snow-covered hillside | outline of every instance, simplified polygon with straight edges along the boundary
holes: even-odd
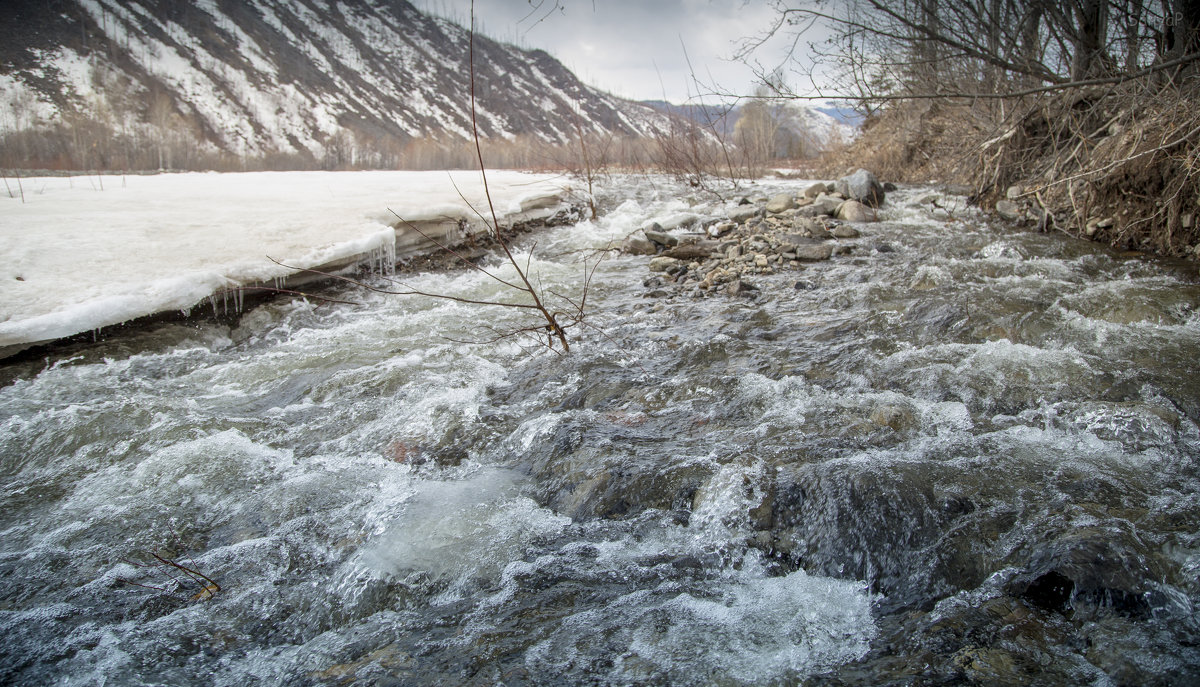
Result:
[[[454,229],[476,217],[471,207],[486,208],[479,172],[270,172],[233,174],[197,173],[118,177],[52,177],[23,179],[24,196],[0,194],[0,243],[5,249],[0,271],[0,357],[29,344],[64,337],[156,313],[190,309],[211,296],[240,285],[281,283],[302,268],[322,268],[365,261],[387,265],[400,249],[419,244],[429,250],[429,243],[398,222],[393,211],[411,223]],[[569,189],[562,177],[497,171],[487,173],[490,192],[502,217],[560,204]]]
[[[827,146],[850,142],[858,136],[861,118],[845,104],[834,101],[814,102],[795,101],[791,102],[774,102],[769,105],[768,110],[780,138],[777,154],[781,157],[795,157],[789,147],[815,152]],[[693,103],[678,105],[663,101],[646,101],[643,103],[664,113],[685,118],[732,141],[737,141],[737,124],[746,110],[745,103],[734,105],[707,105]],[[789,146],[789,140],[797,145]]]
[[[7,0],[0,14],[0,133],[66,123],[81,127],[83,123],[124,136],[138,134],[165,142],[181,136],[215,150],[240,156],[280,154],[327,156],[331,148],[375,152],[416,139],[461,140],[471,135],[469,33],[455,23],[425,15],[403,0],[188,0]],[[631,135],[648,134],[665,124],[660,112],[589,88],[546,52],[523,50],[476,35],[475,60],[479,129],[483,137],[565,143],[584,133]]]

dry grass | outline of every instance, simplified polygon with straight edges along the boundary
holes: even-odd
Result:
[[[1019,200],[1049,217],[1048,226],[1128,249],[1195,258],[1200,236],[1200,100],[1197,85],[1153,91],[1140,81],[1111,86],[1074,89],[1053,95],[1000,102],[917,101],[898,104],[867,123],[860,138],[850,146],[822,157],[815,168],[826,177],[837,177],[856,167],[867,167],[886,180],[917,183],[940,182],[967,185],[975,190],[975,200],[990,207],[1012,186],[1023,187]]]

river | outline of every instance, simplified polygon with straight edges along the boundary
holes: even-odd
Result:
[[[753,279],[751,297],[646,287],[647,258],[608,253],[588,289],[589,327],[578,328],[565,356],[518,337],[491,342],[491,330],[527,326],[520,311],[332,286],[321,293],[350,303],[276,299],[227,321],[157,324],[0,368],[0,681],[10,684],[341,685],[1185,684],[1200,681],[1200,287],[1194,267],[1117,252],[1058,234],[1040,234],[993,222],[937,189],[911,188],[892,193],[882,222],[863,225],[848,254]],[[602,191],[602,218],[525,236],[516,246],[542,288],[579,296],[592,255],[655,218],[720,215],[720,202],[662,179],[616,178]],[[415,288],[478,300],[507,297],[486,274],[459,272],[405,277]],[[800,186],[779,180],[741,190],[752,196]]]

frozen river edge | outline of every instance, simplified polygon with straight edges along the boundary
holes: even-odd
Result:
[[[5,246],[0,276],[0,358],[7,358],[29,348],[131,322],[238,308],[243,299],[310,286],[332,274],[349,274],[365,268],[380,270],[439,249],[430,241],[457,243],[485,229],[487,205],[478,171],[447,172],[291,172],[224,174],[169,174],[121,177],[41,177],[24,179],[22,197],[0,197],[0,236]],[[543,223],[571,206],[570,185],[562,176],[489,170],[488,185],[501,226]]]

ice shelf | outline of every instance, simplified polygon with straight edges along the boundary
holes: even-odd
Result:
[[[479,171],[441,172],[275,172],[35,177],[7,180],[8,188],[0,193],[0,358],[31,346],[157,314],[191,310],[242,286],[266,285],[287,288],[313,279],[303,268],[335,273],[368,264],[383,268],[421,251],[437,250],[408,224],[443,241],[484,227],[476,211],[489,216]],[[569,181],[562,176],[493,170],[486,175],[491,196],[502,223],[547,216],[569,203]]]

